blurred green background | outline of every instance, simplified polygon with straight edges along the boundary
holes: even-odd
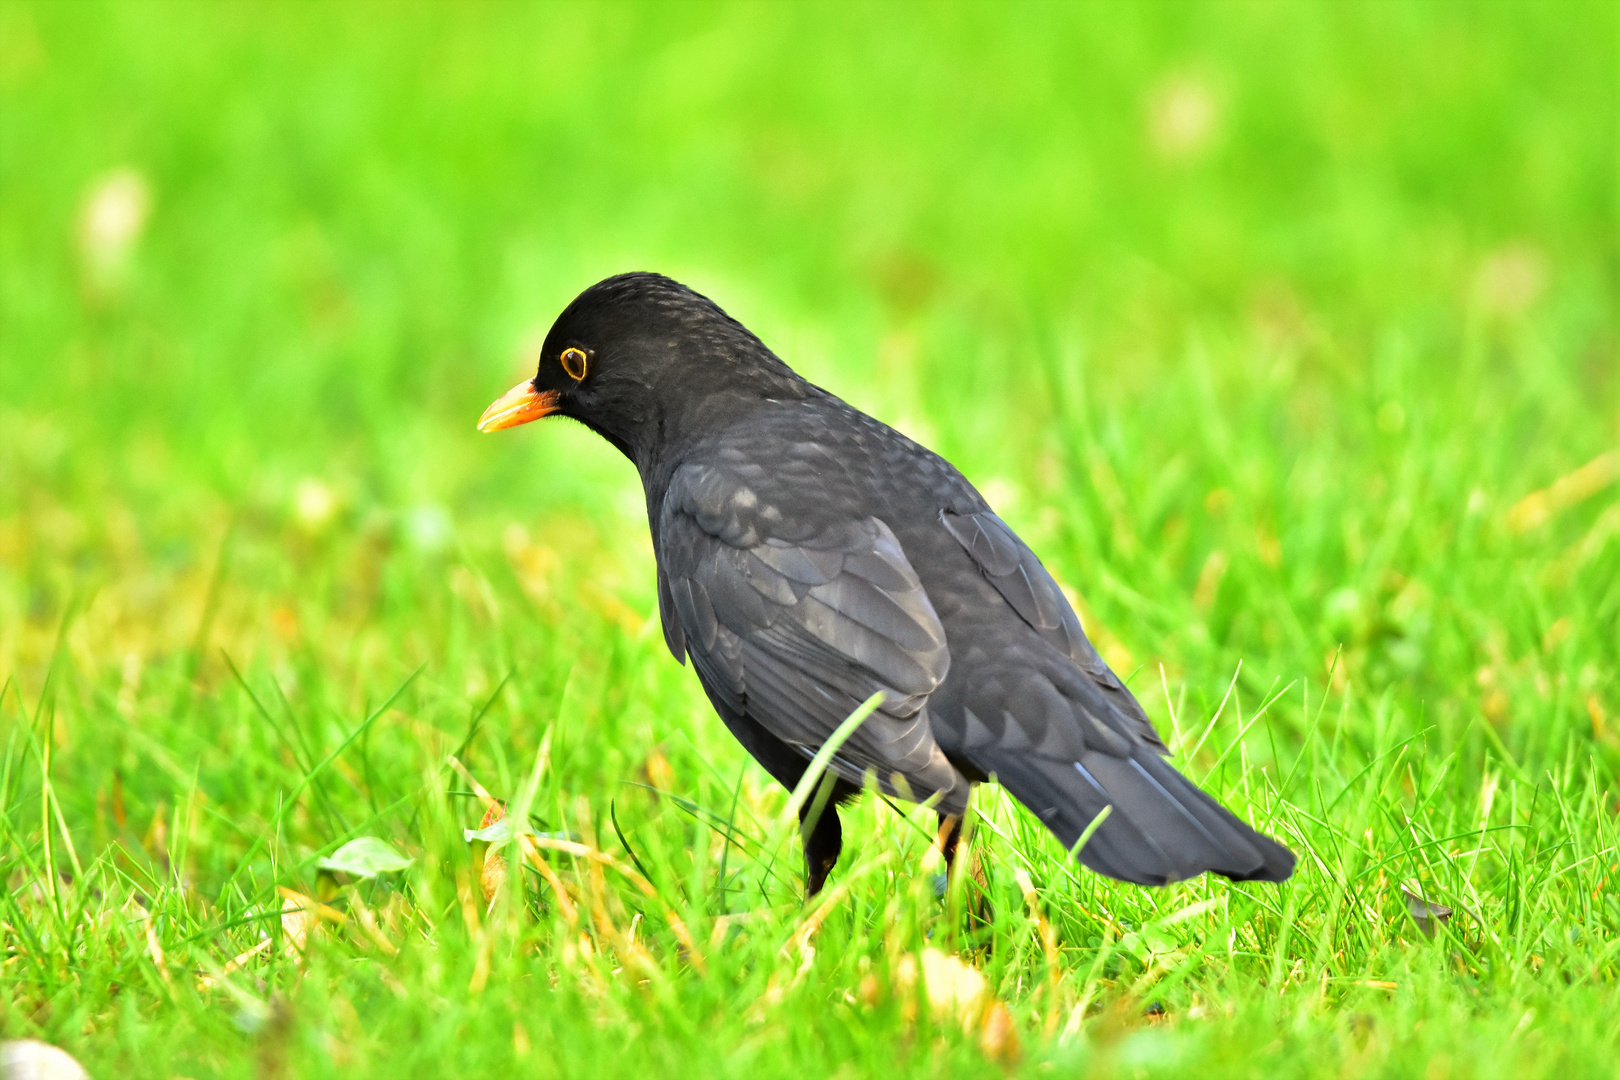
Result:
[[[661,654],[642,498],[633,468],[583,429],[554,422],[491,438],[472,429],[483,406],[530,370],[549,322],[578,291],[611,272],[658,269],[710,295],[808,377],[924,441],[959,465],[1079,596],[1088,630],[1166,729],[1172,700],[1207,717],[1241,661],[1240,694],[1296,686],[1241,760],[1338,783],[1358,766],[1310,756],[1314,696],[1331,685],[1331,757],[1418,737],[1462,800],[1493,774],[1607,790],[1620,757],[1620,231],[1617,227],[1617,7],[1600,3],[546,4],[0,3],[0,682],[0,717],[18,763],[54,739],[55,796],[82,851],[154,849],[150,829],[192,784],[238,824],[194,845],[199,889],[219,888],[314,752],[286,754],[255,729],[243,687],[272,683],[327,748],[421,664],[404,725],[374,740],[381,780],[352,781],[374,808],[443,764],[424,749],[512,676],[492,719],[489,774],[515,785],[538,740],[536,716],[576,671],[588,724],[569,750],[568,792],[602,798],[662,746],[679,777],[742,764],[690,677]],[[115,1008],[92,993],[67,1010],[47,978],[15,1000],[58,1000],[57,1013],[7,1013],[9,1030],[52,1033]],[[19,764],[2,792],[18,852],[40,843],[39,785]],[[327,824],[296,817],[284,840],[293,862],[334,838]],[[35,878],[8,862],[17,896]]]
[[[469,421],[524,370],[556,311],[590,281],[624,269],[660,269],[710,294],[812,379],[921,437],[966,470],[1108,623],[1149,616],[1135,651],[1179,664],[1208,641],[1297,676],[1298,655],[1379,642],[1383,606],[1416,576],[1430,592],[1418,605],[1477,609],[1452,662],[1509,658],[1566,611],[1517,626],[1501,568],[1527,549],[1509,543],[1473,566],[1452,558],[1491,519],[1616,442],[1615,9],[1609,4],[1137,4],[1062,6],[341,6],[6,3],[0,193],[6,551],[4,666],[36,686],[55,625],[116,553],[154,552],[207,578],[228,521],[277,544],[303,501],[310,527],[440,547],[565,510],[588,516],[635,559],[641,509],[634,473],[604,445],[562,425],[479,439]],[[1532,538],[1546,555],[1590,532],[1606,465],[1581,510]],[[633,568],[620,594],[645,611],[651,580]],[[45,630],[38,649],[20,642],[27,621]],[[1134,606],[1098,578],[1134,585]],[[1190,610],[1202,573],[1207,620]],[[1431,670],[1414,653],[1393,675]]]

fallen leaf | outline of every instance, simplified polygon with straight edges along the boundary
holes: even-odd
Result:
[[[650,786],[655,789],[654,794],[673,791],[675,786],[674,770],[659,749],[655,747],[649,753],[643,765],[642,770]]]
[[[323,920],[340,925],[347,921],[344,914],[306,895],[285,887],[278,887],[278,894],[290,905],[283,909],[281,917],[283,930],[288,939],[286,954],[291,957],[302,954],[306,949],[309,938]]]
[[[1433,937],[1435,924],[1444,924],[1454,912],[1452,908],[1431,902],[1424,897],[1421,884],[1415,880],[1409,880],[1400,887],[1405,897],[1408,911],[1421,932],[1427,937]]]
[[[492,846],[486,851],[480,873],[480,887],[486,903],[491,905],[505,882],[507,875],[507,860],[501,852]]]
[[[464,829],[464,840],[468,842],[481,841],[493,844],[501,844],[511,841],[513,834],[513,823],[503,816],[488,824],[476,829]]]
[[[930,947],[921,952],[922,979],[931,1014],[936,1022],[956,1021],[967,1035],[977,1034],[981,1051],[993,1060],[1009,1063],[1016,1062],[1021,1056],[1021,1045],[1016,1023],[1003,1003],[992,994],[982,974],[961,960]],[[917,965],[912,956],[906,955],[897,964],[896,980],[903,993],[916,987]],[[862,997],[868,996],[869,990],[863,980]]]
[[[478,829],[464,829],[464,841],[483,841],[492,844],[503,844],[513,839],[514,825],[511,818],[502,817]],[[581,834],[570,831],[536,832],[525,828],[522,833],[537,840],[561,842],[578,842]]]
[[[401,871],[413,864],[415,860],[407,857],[386,841],[373,837],[365,836],[349,841],[331,855],[318,860],[317,865],[320,869],[345,873],[358,878],[369,879],[381,874]]]

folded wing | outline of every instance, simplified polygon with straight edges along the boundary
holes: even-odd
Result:
[[[832,769],[856,785],[870,772],[885,791],[922,800],[938,792],[941,809],[958,813],[965,807],[969,785],[944,757],[929,726],[927,699],[946,677],[950,660],[942,625],[892,530],[879,518],[867,517],[814,528],[783,520],[780,509],[766,502],[745,475],[719,467],[688,464],[670,482],[659,518],[660,598],[666,638],[673,652],[689,654],[710,692],[809,758],[864,699],[881,690],[884,702],[836,754]]]

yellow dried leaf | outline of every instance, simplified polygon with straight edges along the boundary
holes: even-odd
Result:
[[[657,790],[667,792],[674,790],[675,778],[673,769],[659,749],[655,747],[649,753],[643,765],[643,771],[649,785]]]
[[[480,875],[480,882],[483,896],[487,904],[492,903],[504,884],[507,876],[507,860],[500,852],[491,848],[485,855]]]
[[[977,1034],[981,1050],[991,1059],[1009,1063],[1021,1057],[1021,1044],[1016,1023],[1007,1009],[991,992],[982,974],[960,959],[927,947],[921,954],[922,979],[932,1018],[939,1023],[957,1023],[967,1035]],[[903,994],[915,988],[918,965],[911,955],[901,957],[896,969],[896,984]],[[864,979],[859,991],[863,1000],[876,999],[876,983],[868,986]]]
[[[294,956],[304,952],[310,937],[323,920],[340,926],[347,920],[344,914],[306,895],[285,887],[278,887],[278,893],[286,903],[281,916],[283,930],[288,939],[287,956]]]

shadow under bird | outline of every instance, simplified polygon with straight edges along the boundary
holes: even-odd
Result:
[[[536,374],[491,404],[477,426],[491,432],[553,414],[574,418],[602,436],[635,463],[645,488],[664,638],[678,662],[690,657],[709,699],[729,730],[776,780],[793,790],[819,748],[863,701],[881,692],[881,703],[830,759],[831,800],[809,800],[801,813],[808,893],[818,892],[838,859],[843,839],[836,808],[873,780],[884,793],[916,801],[936,799],[944,855],[952,859],[972,784],[994,778],[1071,849],[1105,809],[1110,808],[1077,857],[1102,875],[1155,886],[1211,871],[1235,880],[1283,881],[1296,863],[1291,851],[1243,822],[1170,766],[1167,749],[1138,702],[1099,656],[1053,577],[956,468],[929,450],[804,379],[709,299],[659,274],[629,272],[592,285],[566,307],[547,336]]]

